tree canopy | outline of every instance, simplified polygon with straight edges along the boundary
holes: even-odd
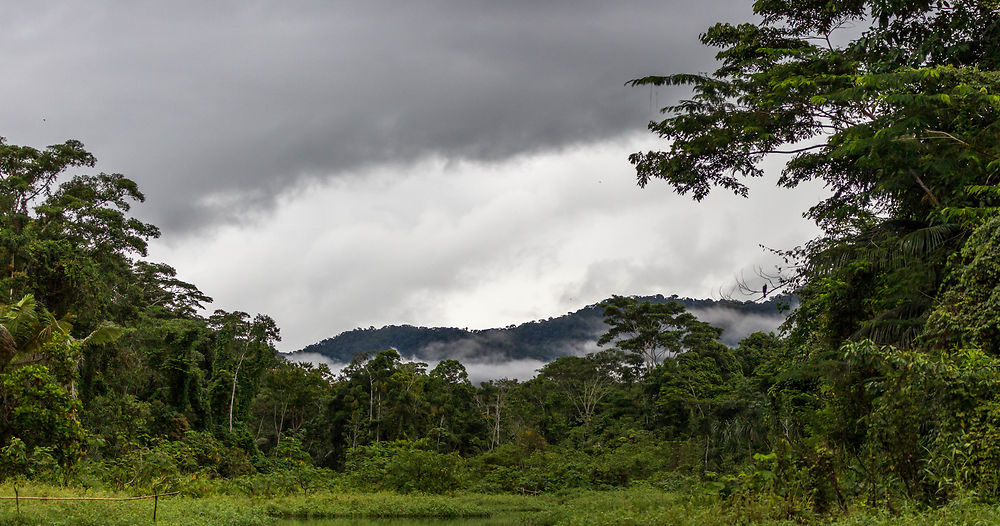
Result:
[[[635,86],[688,85],[693,96],[664,109],[665,118],[648,126],[668,143],[663,151],[638,152],[631,157],[640,187],[662,179],[676,191],[699,200],[719,188],[747,197],[747,178],[766,176],[760,162],[767,156],[785,156],[785,165],[776,183],[789,188],[807,181],[820,181],[830,194],[805,213],[823,229],[820,237],[783,253],[787,266],[780,285],[801,299],[785,326],[787,335],[767,359],[754,358],[758,389],[767,384],[766,413],[777,420],[786,467],[808,465],[814,473],[814,502],[845,502],[839,474],[860,473],[870,499],[902,492],[911,499],[951,492],[960,478],[985,491],[986,470],[947,456],[971,446],[955,433],[974,421],[978,438],[995,432],[995,395],[962,384],[993,385],[988,372],[996,366],[995,251],[1000,179],[1000,3],[987,0],[931,0],[904,2],[874,0],[814,1],[759,0],[753,4],[759,23],[717,24],[700,36],[703,44],[718,48],[718,68],[710,74],[676,74],[631,80]],[[981,459],[995,451],[995,442],[979,443],[969,455]]]
[[[885,343],[911,345],[919,334],[944,276],[948,255],[956,252],[983,218],[995,212],[1000,201],[997,178],[1000,167],[1000,77],[995,71],[1000,55],[995,44],[1000,28],[995,1],[852,2],[793,2],[756,1],[760,24],[716,24],[700,37],[704,44],[718,48],[718,68],[713,74],[653,76],[632,80],[633,85],[691,85],[694,96],[664,109],[667,119],[650,123],[651,130],[668,141],[669,149],[632,155],[640,186],[661,178],[679,192],[701,200],[716,186],[746,197],[748,190],[744,178],[764,176],[760,163],[765,156],[782,155],[789,157],[777,184],[790,187],[812,180],[821,181],[831,194],[806,213],[823,228],[824,236],[789,254],[795,262],[783,285],[798,290],[806,301],[814,294],[843,297],[842,302],[826,301],[818,315],[827,320],[833,348],[848,336],[864,335]]]
[[[589,353],[587,342],[543,364],[531,380],[495,379],[475,386],[461,362],[418,363],[390,345],[355,354],[341,371],[282,361],[273,348],[281,333],[271,317],[239,311],[202,313],[211,299],[166,264],[142,260],[157,229],[129,216],[129,206],[144,199],[134,182],[119,174],[73,175],[65,172],[93,167],[95,159],[75,140],[41,150],[0,143],[0,312],[0,477],[52,478],[113,487],[205,490],[204,480],[237,476],[250,493],[305,492],[316,485],[425,492],[473,491],[522,493],[628,486],[641,479],[651,487],[685,484],[764,521],[793,519],[884,505],[888,512],[961,498],[996,499],[1000,494],[1000,298],[996,286],[1000,276],[1000,3],[987,0],[757,0],[757,23],[713,25],[701,40],[720,49],[716,72],[637,78],[632,85],[690,85],[693,96],[665,109],[666,117],[649,127],[668,141],[664,150],[633,155],[640,186],[658,179],[699,200],[718,188],[748,195],[747,177],[765,176],[760,161],[769,155],[788,155],[778,185],[822,181],[830,194],[806,212],[823,230],[816,240],[781,253],[790,264],[780,284],[800,300],[779,334],[756,333],[732,345],[678,302],[616,296],[603,304],[605,350]],[[425,335],[413,327],[358,331],[345,340],[400,333],[416,346]],[[591,334],[594,324],[563,319],[565,332]],[[541,324],[526,324],[517,330],[536,337]],[[458,331],[440,330],[447,339],[465,337]],[[534,337],[537,348],[559,340]]]

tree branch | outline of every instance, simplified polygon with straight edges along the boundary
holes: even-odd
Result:
[[[934,194],[915,171],[911,169],[910,171],[918,185],[924,190],[930,199],[932,203],[935,207],[939,207],[942,205],[938,199]]]
[[[828,146],[825,144],[819,144],[815,145],[792,150],[762,150],[750,152],[746,155],[780,154],[793,154],[822,148]]]

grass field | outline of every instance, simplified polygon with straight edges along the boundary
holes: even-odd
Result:
[[[632,525],[831,524],[845,525],[892,524],[927,526],[967,524],[1000,524],[1000,509],[994,506],[968,501],[958,501],[942,508],[904,511],[894,517],[883,510],[852,509],[848,513],[832,516],[816,516],[791,510],[775,502],[758,501],[735,504],[705,493],[661,490],[650,486],[610,491],[588,491],[536,496],[458,494],[450,496],[326,491],[313,494],[271,498],[219,495],[203,497],[173,496],[160,499],[157,508],[157,525],[255,525],[272,524],[280,519],[366,518],[440,518],[503,517],[520,524],[581,526]],[[0,501],[0,524],[53,525],[128,525],[152,523],[153,501],[21,501],[19,514],[13,500]],[[103,497],[129,496],[110,492],[37,485],[18,486],[20,496]],[[13,485],[0,485],[0,496],[14,496]]]

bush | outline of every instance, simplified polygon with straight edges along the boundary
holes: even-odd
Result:
[[[346,472],[355,484],[362,487],[393,490],[403,492],[441,493],[455,490],[460,487],[464,478],[465,462],[457,453],[444,454],[429,450],[430,445],[427,440],[415,441],[398,441],[354,448],[348,451],[346,462]]]

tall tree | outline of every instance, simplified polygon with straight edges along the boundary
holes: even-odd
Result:
[[[650,123],[650,129],[671,143],[668,150],[633,154],[639,185],[663,179],[678,192],[701,200],[716,186],[747,196],[745,177],[763,176],[760,160],[769,155],[790,156],[778,183],[790,187],[812,180],[822,181],[832,193],[807,213],[824,229],[825,236],[792,255],[799,271],[785,284],[794,288],[811,285],[802,297],[843,298],[808,311],[813,320],[827,324],[823,343],[834,349],[847,337],[864,336],[908,346],[919,333],[943,277],[948,255],[958,250],[973,228],[956,219],[971,211],[996,210],[1000,193],[991,191],[1000,162],[998,115],[1000,88],[996,74],[984,70],[997,68],[1000,19],[996,2],[984,0],[898,2],[758,0],[754,9],[763,21],[757,24],[717,24],[701,36],[702,43],[719,48],[719,67],[713,74],[653,76],[634,80],[632,85],[691,85],[695,96],[665,109],[667,119]],[[858,38],[840,36],[854,26],[868,27]]]
[[[425,391],[429,407],[429,436],[435,443],[439,451],[459,451],[463,453],[473,452],[483,433],[484,419],[476,406],[475,389],[469,380],[465,367],[456,360],[442,360],[429,372],[427,385]]]
[[[762,159],[784,155],[787,161],[777,183],[790,188],[807,181],[821,181],[831,194],[806,212],[822,229],[822,236],[785,254],[790,270],[782,284],[798,294],[800,306],[791,316],[777,369],[772,358],[753,366],[767,392],[781,439],[796,463],[814,466],[813,503],[822,510],[835,498],[843,505],[838,472],[849,467],[872,498],[883,498],[900,479],[907,495],[916,496],[930,475],[926,445],[944,436],[952,452],[965,447],[949,433],[954,419],[916,418],[909,408],[921,375],[941,380],[935,407],[961,406],[980,417],[978,433],[988,434],[995,429],[985,415],[997,400],[969,396],[956,378],[974,370],[970,363],[990,363],[977,351],[954,352],[954,345],[990,345],[993,296],[974,292],[996,274],[992,253],[1000,193],[1000,5],[995,0],[920,0],[911,2],[870,0],[758,0],[753,4],[758,23],[714,25],[700,37],[704,44],[718,48],[718,68],[711,74],[654,76],[633,80],[632,85],[689,85],[694,95],[665,109],[666,119],[650,123],[650,129],[670,143],[665,150],[632,155],[641,187],[661,178],[676,191],[701,200],[717,187],[747,196],[746,178],[763,176]],[[957,472],[953,459],[941,458],[940,472]],[[865,459],[890,458],[889,468]],[[740,355],[744,372],[752,365]],[[684,390],[670,390],[681,400]]]
[[[483,382],[476,394],[476,402],[487,423],[486,436],[487,449],[492,450],[498,447],[503,443],[505,436],[505,423],[509,418],[508,412],[509,408],[509,396],[511,392],[518,384],[517,380],[513,379],[502,378]]]
[[[73,315],[80,331],[91,331],[100,321],[114,319],[126,312],[134,312],[134,307],[123,299],[124,289],[135,257],[146,255],[146,241],[160,234],[156,227],[127,216],[132,202],[145,199],[134,182],[119,174],[77,175],[57,185],[66,171],[73,168],[94,166],[95,158],[76,140],[39,151],[33,148],[9,145],[0,137],[0,259],[8,268],[0,277],[0,291],[10,303],[31,293],[58,317]]]
[[[599,338],[598,345],[613,343],[615,347],[640,360],[647,373],[666,359],[671,358],[690,349],[704,341],[717,340],[722,331],[700,321],[679,302],[671,301],[664,303],[641,302],[634,298],[615,296],[603,304],[605,310],[604,319],[609,326],[608,331]]]
[[[210,326],[217,331],[218,346],[226,362],[219,374],[228,377],[228,409],[226,415],[227,428],[230,433],[233,429],[234,416],[241,419],[250,409],[251,403],[258,390],[263,372],[275,364],[277,356],[274,344],[280,340],[280,332],[274,320],[264,314],[258,314],[252,318],[245,312],[229,312],[218,310],[209,318]]]
[[[332,375],[325,365],[298,364],[286,362],[282,362],[266,372],[254,403],[254,415],[258,423],[257,440],[261,439],[260,432],[270,428],[273,441],[269,441],[272,447],[279,446],[283,437],[292,436],[302,439],[298,434],[311,424],[315,424],[323,418],[330,401]]]
[[[623,361],[620,350],[606,350],[596,353],[590,353],[583,357],[571,356],[561,357],[547,364],[539,370],[538,379],[555,383],[561,396],[570,401],[576,413],[576,420],[583,426],[585,440],[589,436],[593,419],[600,409],[601,404],[614,388],[619,380],[619,370]]]

